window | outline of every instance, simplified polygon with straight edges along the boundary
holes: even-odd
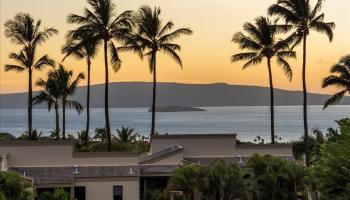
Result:
[[[123,187],[121,186],[114,186],[113,189],[113,199],[116,200],[123,200]]]
[[[86,191],[85,187],[74,187],[74,198],[77,200],[86,200]]]

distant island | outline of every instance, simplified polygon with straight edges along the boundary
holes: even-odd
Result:
[[[269,88],[265,87],[253,86],[231,85],[223,83],[205,84],[166,83],[159,82],[157,89],[157,106],[161,107],[171,105],[185,105],[191,107],[213,107],[236,106],[269,106]],[[152,102],[152,87],[153,83],[147,82],[117,82],[109,84],[110,92],[110,108],[149,108]],[[275,106],[289,106],[302,105],[303,100],[301,91],[292,91],[275,89]],[[0,94],[0,108],[10,109],[26,108],[27,102],[27,93],[14,93],[12,94]],[[91,85],[91,102],[90,106],[93,108],[104,108],[104,84]],[[322,105],[331,96],[322,94],[309,93],[308,105]],[[76,91],[72,99],[79,101],[81,104],[86,105],[86,94],[87,90],[86,86],[80,86]],[[350,105],[350,97],[345,97],[341,103],[343,105]],[[43,108],[47,109],[47,104],[34,105],[35,108]],[[37,90],[32,95],[38,95]]]
[[[156,112],[201,112],[206,111],[206,110],[198,108],[193,107],[189,107],[183,106],[171,105],[173,106],[156,107]],[[151,108],[147,111],[150,112],[152,111],[152,108]]]

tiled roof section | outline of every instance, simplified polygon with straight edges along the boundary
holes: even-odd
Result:
[[[139,163],[141,163],[141,164],[161,157],[166,156],[170,154],[183,151],[184,148],[182,146],[178,145],[175,145],[171,147],[154,153],[141,158],[140,157]]]
[[[14,171],[19,173],[23,175],[24,176],[29,176],[34,178],[34,182],[36,185],[45,184],[72,184],[74,179],[74,177],[72,173],[73,168],[63,167],[20,167],[16,168],[10,168],[10,171]]]
[[[172,173],[175,169],[179,167],[179,165],[141,165],[140,168],[141,175],[144,174],[148,174],[165,173]]]
[[[87,166],[79,167],[78,170],[79,173],[74,173],[74,166],[70,167],[17,167],[9,169],[15,171],[21,174],[25,174],[27,176],[33,177],[36,185],[45,184],[72,184],[75,178],[84,178],[107,177],[136,177],[140,176],[140,166]]]
[[[243,166],[245,166],[251,157],[195,157],[197,158],[191,157],[193,158],[184,158],[184,161],[191,163],[197,164],[205,166],[209,165],[218,160],[223,160],[226,164],[230,165],[233,164],[237,164]],[[279,157],[286,160],[294,160],[293,156],[286,156],[282,157]]]

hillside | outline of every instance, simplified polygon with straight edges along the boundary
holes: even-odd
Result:
[[[221,83],[211,84],[193,84],[171,83],[158,83],[158,93],[157,106],[163,106],[174,105],[196,107],[237,106],[265,106],[269,105],[269,89],[265,87],[251,86],[230,85]],[[142,82],[119,82],[110,84],[110,107],[150,107],[152,98],[152,83]],[[292,91],[275,89],[275,105],[302,105],[302,92],[298,91]],[[1,108],[26,108],[27,93],[17,93],[15,94],[4,94],[0,95],[0,104]],[[93,85],[91,88],[91,106],[96,108],[103,107],[104,89],[104,85]],[[309,105],[322,105],[328,97],[327,95],[315,94],[309,94]],[[85,100],[86,86],[78,88],[74,98],[85,105]],[[342,104],[350,104],[350,98],[344,98]],[[38,105],[35,107],[45,107],[45,105]]]

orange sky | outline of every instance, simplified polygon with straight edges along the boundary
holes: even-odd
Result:
[[[190,27],[195,33],[191,36],[185,36],[176,41],[183,46],[180,54],[183,60],[184,66],[182,71],[169,57],[159,57],[158,80],[164,82],[208,83],[219,82],[224,82],[232,84],[268,86],[267,71],[265,64],[243,71],[241,69],[242,63],[230,64],[230,55],[238,52],[237,46],[231,42],[232,35],[236,32],[241,30],[243,24],[261,15],[266,16],[266,8],[276,0],[158,0],[112,0],[117,5],[119,13],[125,10],[137,10],[141,5],[160,6],[162,10],[162,19],[167,20],[172,20],[177,27]],[[83,9],[88,4],[83,0],[0,0],[1,7],[0,14],[0,22],[1,26],[0,35],[0,93],[22,92],[27,90],[27,73],[18,74],[14,72],[4,72],[3,65],[10,62],[7,58],[10,51],[17,51],[18,47],[14,46],[4,35],[4,23],[18,12],[27,12],[37,19],[40,18],[45,26],[53,26],[61,32],[41,47],[39,54],[47,53],[59,62],[63,58],[59,51],[64,43],[64,34],[75,26],[66,24],[66,16],[71,13],[81,14]],[[334,42],[329,43],[325,35],[312,34],[309,43],[308,76],[309,90],[314,92],[327,93],[332,92],[332,89],[324,90],[320,87],[322,79],[328,75],[329,67],[342,56],[350,53],[350,44],[349,29],[350,25],[349,0],[325,0],[324,9],[326,16],[326,21],[333,21],[337,24]],[[122,69],[117,73],[110,73],[110,82],[125,81],[152,81],[146,60],[142,61],[135,55],[126,53],[121,55],[123,63]],[[290,83],[279,66],[274,66],[274,87],[295,90],[301,90],[301,51],[298,47],[298,61],[291,61],[294,73],[294,80]],[[92,78],[92,83],[95,84],[104,82],[104,71],[101,53],[93,63]],[[86,62],[69,59],[65,62],[65,66],[75,70],[76,74],[80,71],[86,72]],[[46,71],[35,72],[34,79],[45,76]]]

